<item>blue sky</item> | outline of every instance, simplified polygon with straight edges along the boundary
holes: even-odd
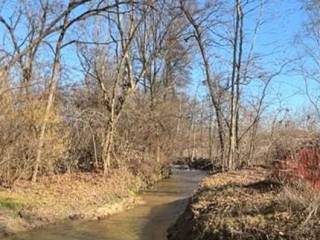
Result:
[[[273,72],[277,70],[281,62],[289,58],[295,57],[297,53],[297,47],[293,45],[294,36],[303,30],[303,26],[306,17],[301,5],[301,0],[266,0],[266,6],[264,9],[263,15],[266,22],[264,26],[259,31],[257,39],[256,51],[263,55],[268,55],[263,61],[263,65],[268,71]],[[304,94],[304,81],[298,76],[291,72],[276,77],[269,88],[267,102],[274,104],[273,108],[281,104],[293,109],[304,107],[309,102]],[[204,78],[202,72],[201,60],[198,57],[192,56],[194,58],[192,64],[192,72],[191,76],[192,80],[188,90],[190,96],[194,95],[203,96],[206,92],[206,88],[200,83]],[[64,50],[63,55],[64,60],[69,64],[75,66],[78,64],[76,56],[71,52],[75,49],[71,47]],[[251,14],[245,21],[249,36],[249,40],[255,22],[256,16]],[[258,89],[256,85],[245,87],[245,93],[251,95],[256,93]],[[215,65],[216,70],[223,69],[227,66],[220,62],[215,62],[215,58],[210,62]],[[70,73],[71,78],[79,78],[75,72]],[[9,14],[6,10],[1,12],[5,16]],[[234,0],[229,0],[231,5]],[[14,6],[14,1],[10,4]],[[0,30],[0,36],[3,29]],[[273,53],[270,57],[269,53]]]
[[[262,61],[265,68],[272,73],[278,70],[280,63],[290,58],[295,58],[297,55],[297,47],[293,44],[295,35],[304,30],[303,26],[306,20],[306,15],[299,0],[268,0],[263,12],[264,19],[266,23],[260,28],[257,38],[256,51],[263,55],[269,55]],[[294,67],[288,65],[286,73],[281,74],[273,80],[268,92],[267,103],[273,105],[271,109],[274,109],[280,106],[289,108],[294,111],[301,108],[305,107],[309,102],[304,93],[304,82],[302,78],[295,73],[288,70]],[[193,83],[190,87],[189,91],[193,94],[200,96],[206,93],[206,89],[201,84],[199,80],[204,79],[201,68],[200,59],[197,59],[193,65],[192,77]],[[253,28],[255,22],[256,16],[251,14],[245,21],[249,36]],[[258,90],[256,85],[252,85],[245,88],[246,94],[255,94]],[[214,60],[211,62],[214,64]]]
[[[263,39],[268,39],[267,41],[271,42],[279,50],[279,54],[275,55],[275,63],[283,58],[295,58],[297,53],[293,42],[295,35],[304,30],[303,29],[303,25],[306,20],[305,15],[299,0],[285,0],[283,1],[277,1],[272,5],[276,6],[272,10],[275,15],[271,22],[266,26],[266,30],[263,30],[259,38],[263,41]],[[300,77],[291,72],[287,72],[274,79],[273,83],[270,90],[277,92],[282,95],[283,100],[285,104],[292,108],[303,106],[306,102],[306,99],[303,93],[304,83]],[[261,46],[261,51],[263,51],[263,47]],[[276,68],[278,66],[272,66]]]

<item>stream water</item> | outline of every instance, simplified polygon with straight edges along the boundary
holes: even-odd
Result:
[[[193,170],[182,170],[174,169],[171,177],[158,183],[151,189],[142,193],[142,197],[145,203],[127,211],[117,214],[111,216],[106,219],[98,221],[80,222],[71,222],[55,225],[6,238],[6,240],[98,240],[166,240],[167,229],[177,218],[184,210],[190,197],[200,181],[205,176],[204,172]]]

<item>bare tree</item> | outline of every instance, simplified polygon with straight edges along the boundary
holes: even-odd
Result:
[[[53,104],[54,96],[59,78],[61,65],[60,60],[61,51],[63,46],[63,42],[65,35],[67,31],[71,26],[79,21],[82,21],[89,17],[96,15],[102,12],[106,12],[112,9],[117,9],[118,16],[120,14],[119,11],[120,5],[125,2],[116,1],[116,3],[112,5],[108,5],[101,7],[99,3],[96,8],[87,10],[83,13],[72,19],[69,19],[70,13],[71,15],[73,9],[86,3],[88,1],[77,1],[79,2],[70,1],[65,11],[65,13],[59,36],[55,48],[55,55],[52,67],[52,72],[50,81],[49,94],[46,109],[44,114],[44,118],[42,123],[40,132],[38,148],[36,156],[35,165],[32,180],[34,182],[36,181],[39,167],[41,160],[42,146],[43,148],[45,134],[49,113]],[[113,130],[115,118],[115,108],[114,99],[112,99],[111,110],[110,128],[110,132],[106,139],[105,147],[106,157],[104,170],[106,171],[110,161],[111,148],[113,139]],[[118,68],[117,72],[119,73],[117,77],[117,82],[122,74],[122,69],[123,61],[128,58],[128,53],[129,45],[132,40],[132,36],[129,35],[129,39],[125,46],[122,42],[123,55]],[[130,29],[130,33],[134,32],[134,28],[131,23]],[[129,77],[131,77],[130,69],[128,69],[128,73]],[[133,81],[132,78],[130,78],[130,82],[132,85]],[[114,87],[113,96],[115,93],[115,89]],[[128,60],[126,64],[129,64]]]
[[[224,158],[225,145],[224,140],[224,133],[221,112],[221,105],[219,99],[219,95],[221,91],[219,84],[216,82],[216,78],[211,77],[211,71],[206,51],[203,37],[203,33],[201,29],[202,26],[198,24],[190,12],[185,5],[185,1],[180,1],[180,6],[183,13],[186,17],[194,30],[193,36],[195,37],[198,46],[201,54],[202,61],[203,61],[206,78],[206,82],[208,86],[213,108],[216,115],[216,119],[218,128],[218,134],[220,146],[220,158],[222,162]]]

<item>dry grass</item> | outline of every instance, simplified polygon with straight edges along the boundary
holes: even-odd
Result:
[[[200,240],[211,239],[209,240],[228,239],[236,240],[243,239],[272,240],[279,239],[302,240],[316,240],[320,234],[318,206],[319,202],[319,197],[310,191],[301,192],[301,189],[296,189],[290,188],[269,179],[269,173],[261,169],[252,169],[235,172],[227,173],[222,173],[205,179],[200,190],[192,200],[189,211],[177,222],[176,229],[194,229],[187,233],[177,232],[172,234],[171,240],[182,240],[195,239]]]
[[[42,177],[37,184],[33,184],[28,181],[19,181],[10,189],[0,189],[0,215],[3,219],[3,222],[0,218],[0,225],[9,228],[7,231],[12,232],[23,230],[40,226],[45,224],[52,223],[68,218],[73,219],[98,219],[123,210],[141,202],[135,195],[138,191],[148,186],[149,182],[156,181],[160,177],[158,172],[154,172],[147,177],[142,178],[138,175],[134,175],[126,168],[121,168],[112,171],[106,178],[102,174],[84,173],[60,175],[56,175],[49,177]],[[18,224],[13,224],[15,229],[11,229],[7,224],[14,222]]]
[[[36,184],[32,184],[28,181],[20,181],[10,190],[4,190],[0,192],[0,199],[12,199],[12,202],[17,201],[23,206],[31,211],[35,211],[37,215],[45,216],[48,215],[53,215],[57,218],[62,218],[77,212],[81,211],[85,212],[93,206],[100,206],[104,204],[116,202],[120,199],[130,196],[145,184],[124,168],[114,171],[111,175],[106,178],[101,175],[95,174],[80,174],[60,175],[49,177],[44,177]]]
[[[223,186],[229,184],[240,184],[245,185],[253,183],[259,181],[264,180],[269,173],[269,171],[261,168],[259,169],[247,169],[240,171],[231,171],[224,173],[218,173],[213,176],[210,176],[204,179],[201,185],[202,188],[207,188],[218,187]]]

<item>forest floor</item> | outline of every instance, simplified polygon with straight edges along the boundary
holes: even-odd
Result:
[[[218,240],[222,239],[227,240],[251,239],[260,240],[280,240],[284,239],[297,240],[314,240],[319,239],[320,233],[320,211],[317,210],[320,205],[320,200],[319,195],[306,186],[290,186],[271,180],[271,172],[265,169],[259,168],[217,174],[210,176],[204,179],[199,190],[190,201],[189,205],[185,212],[169,230],[168,235],[170,240]]]
[[[148,175],[134,175],[125,168],[114,170],[106,177],[100,174],[86,173],[70,174],[48,177],[41,177],[37,183],[33,184],[28,181],[18,181],[11,189],[5,188],[0,189],[0,236],[7,235],[67,220],[86,220],[101,219],[107,216],[130,208],[142,202],[136,194],[141,190],[146,188],[165,176],[162,175],[160,170],[149,172]]]

